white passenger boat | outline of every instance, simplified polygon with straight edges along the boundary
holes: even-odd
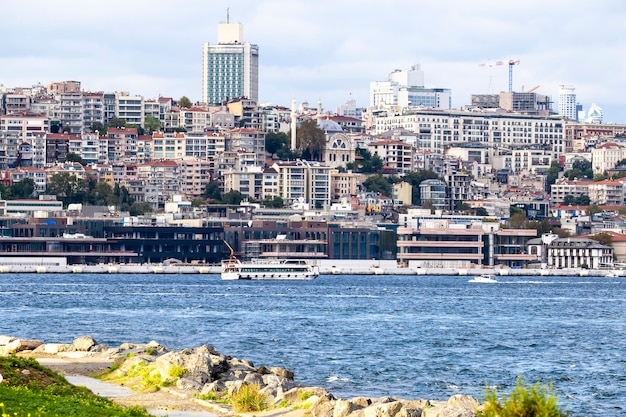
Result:
[[[311,280],[317,278],[319,271],[317,267],[309,264],[303,260],[256,260],[249,262],[243,262],[235,258],[231,257],[228,261],[224,261],[221,276],[221,280]]]
[[[491,275],[480,275],[468,280],[468,282],[473,283],[497,283],[498,281]]]
[[[309,264],[306,260],[266,259],[258,259],[248,262],[243,262],[236,257],[232,248],[227,242],[225,242],[231,253],[229,259],[222,262],[221,280],[311,280],[316,278],[319,274],[319,268],[315,265]]]

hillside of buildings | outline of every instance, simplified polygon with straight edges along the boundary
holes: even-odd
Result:
[[[83,91],[79,82],[70,81],[29,88],[3,88],[0,122],[0,228],[0,257],[26,258],[40,256],[65,258],[67,264],[164,262],[173,259],[188,263],[216,263],[229,256],[224,239],[244,258],[283,257],[317,259],[395,260],[406,267],[614,267],[626,262],[625,229],[626,125],[602,124],[595,120],[581,122],[550,112],[549,101],[541,95],[521,109],[515,95],[477,99],[465,110],[379,103],[364,110],[349,102],[335,113],[303,103],[287,107],[264,105],[243,97],[212,105],[191,102],[185,97],[148,99],[128,94]]]

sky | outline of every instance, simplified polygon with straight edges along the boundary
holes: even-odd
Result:
[[[352,97],[360,108],[369,106],[369,82],[386,80],[393,69],[407,69],[417,63],[423,68],[425,87],[451,88],[453,109],[469,104],[472,95],[508,91],[508,65],[494,65],[497,61],[519,60],[519,65],[513,66],[513,91],[526,91],[538,86],[534,91],[551,97],[556,111],[559,85],[575,86],[578,101],[587,111],[593,102],[603,109],[605,122],[626,123],[626,2],[619,0],[442,0],[434,1],[412,0],[189,0],[182,2],[159,0],[24,0],[4,3],[0,8],[3,18],[0,27],[0,84],[9,87],[25,87],[57,81],[78,80],[87,91],[126,91],[149,98],[164,96],[178,99],[184,95],[194,101],[201,99],[202,42],[216,43],[218,23],[226,21],[228,8],[231,22],[244,24],[244,41],[259,45],[259,103],[290,106],[293,98],[299,103],[306,101],[315,107],[320,99],[325,111],[334,111]]]

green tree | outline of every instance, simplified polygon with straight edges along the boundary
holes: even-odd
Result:
[[[527,221],[524,211],[513,214],[508,220],[508,227],[514,229],[520,229],[525,228]]]
[[[148,202],[137,202],[132,204],[129,208],[129,214],[132,216],[137,216],[152,212],[153,210],[152,205]]]
[[[379,174],[377,174],[368,177],[363,183],[363,185],[367,191],[381,194],[381,195],[389,197],[392,193],[392,183],[386,178]]]
[[[204,206],[207,203],[205,199],[203,198],[193,198],[191,202],[192,207],[196,208]]]
[[[590,215],[596,214],[602,212],[602,210],[599,206],[595,204],[592,204],[588,206],[586,210],[587,214]]]
[[[90,125],[90,131],[94,133],[97,132],[98,132],[100,136],[105,136],[107,132],[106,129],[106,128],[103,123],[99,122],[95,122]]]
[[[117,117],[113,117],[107,124],[107,127],[110,128],[119,128],[126,127],[126,121],[123,119]]]
[[[221,201],[222,197],[219,186],[217,182],[210,182],[206,185],[205,192],[205,197],[210,200],[217,201]]]
[[[236,190],[232,190],[230,191],[225,193],[222,197],[222,203],[227,204],[233,205],[237,205],[240,204],[243,199],[243,197],[240,191]]]
[[[565,196],[562,203],[564,206],[568,206],[575,205],[575,200],[577,199],[573,196],[568,194],[568,195]]]
[[[489,216],[488,212],[487,211],[484,207],[479,207],[475,209],[475,214],[476,216],[480,216],[484,217]]]
[[[547,171],[547,173],[546,184],[548,192],[550,190],[550,186],[554,184],[558,178],[561,167],[558,161],[552,161],[550,166]]]
[[[587,194],[583,194],[575,198],[575,205],[586,206],[590,205],[590,198]]]
[[[288,148],[288,140],[287,135],[283,132],[270,132],[266,134],[265,141],[265,147],[267,152],[272,156],[278,152],[282,148]]]
[[[66,154],[65,161],[68,162],[77,162],[84,166],[87,165],[80,155],[70,152]]]
[[[65,172],[57,174],[54,174],[48,183],[47,190],[47,194],[55,195],[63,201],[65,205],[76,203],[84,203],[87,199],[88,195],[87,190],[87,183],[84,179],[79,179],[73,174]]]
[[[525,211],[517,206],[511,205],[510,208],[510,216],[512,216],[519,213],[525,214]]]
[[[154,131],[159,131],[161,127],[161,123],[159,119],[152,115],[148,115],[145,117],[144,124],[144,128],[147,133],[151,135]]]
[[[89,191],[89,202],[94,205],[109,205],[112,200],[113,192],[113,188],[107,183],[102,181],[98,183],[93,187]]]
[[[178,101],[177,103],[180,108],[191,108],[193,105],[191,101],[188,97],[184,96],[182,96]]]
[[[11,198],[16,199],[27,199],[33,197],[35,188],[34,180],[30,178],[25,178],[13,184],[9,194]],[[3,198],[7,199],[7,198],[3,192]]]
[[[607,175],[602,173],[599,173],[594,175],[593,180],[596,182],[602,181],[607,179]]]
[[[285,205],[284,199],[279,196],[266,196],[263,200],[262,205],[268,208],[283,208]]]
[[[315,161],[320,161],[323,157],[326,144],[326,136],[324,131],[318,127],[316,120],[307,120],[302,122],[296,133],[296,141],[298,150],[304,159]]]

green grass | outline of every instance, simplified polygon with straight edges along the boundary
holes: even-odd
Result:
[[[231,402],[234,410],[238,412],[255,412],[267,410],[270,404],[268,398],[260,392],[260,386],[256,384],[243,384],[236,392],[231,395]]]
[[[2,417],[28,417],[84,416],[105,417],[109,416],[130,417],[143,417],[150,416],[142,408],[136,407],[124,408],[107,399],[97,396],[84,387],[77,387],[70,384],[60,375],[42,366],[34,359],[21,358],[14,355],[0,358],[0,372],[4,379],[0,386],[0,412]]]
[[[485,397],[484,410],[478,414],[478,417],[560,417],[567,416],[568,413],[561,411],[558,406],[559,399],[555,395],[553,385],[549,384],[542,386],[538,382],[533,386],[526,387],[523,379],[520,375],[516,380],[515,387],[512,393],[501,402],[498,398],[496,390],[487,388]]]

